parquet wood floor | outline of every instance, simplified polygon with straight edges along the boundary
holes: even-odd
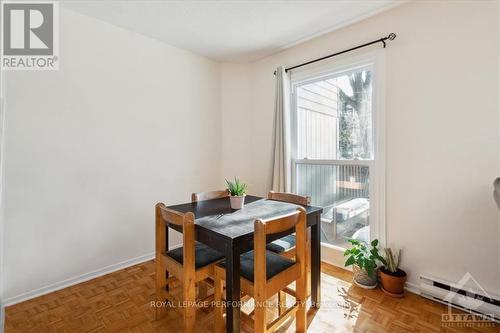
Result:
[[[180,313],[169,310],[166,317],[158,321],[154,321],[154,310],[151,306],[155,291],[154,283],[155,273],[153,260],[79,284],[6,308],[6,333],[51,332],[66,332],[70,333],[91,332],[171,333],[182,331],[182,322]],[[308,317],[310,324],[308,332],[321,332],[336,333],[361,332],[500,332],[500,326],[486,328],[470,327],[442,327],[440,314],[448,312],[447,307],[408,292],[404,299],[396,299],[388,297],[379,290],[364,290],[351,284],[351,273],[323,263],[322,270],[322,308],[315,312],[309,311]],[[210,307],[197,312],[197,326],[199,332],[213,332],[213,315]],[[280,328],[279,332],[293,332],[295,327],[294,322],[288,321]]]

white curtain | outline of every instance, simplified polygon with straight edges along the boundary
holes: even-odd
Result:
[[[285,192],[291,192],[291,162],[290,145],[291,141],[290,136],[290,76],[286,73],[284,65],[277,68],[276,72],[275,97],[274,145],[274,156],[273,167],[272,188],[274,191]]]

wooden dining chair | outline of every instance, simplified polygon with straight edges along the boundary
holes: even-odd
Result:
[[[196,193],[192,193],[192,197],[191,201],[194,202],[216,199],[222,198],[229,197],[229,192],[226,188],[226,190],[219,190],[211,191]]]
[[[191,198],[191,202],[196,202],[217,199],[229,197],[230,193],[227,189],[223,190],[218,190],[195,193],[192,193]],[[198,292],[199,298],[203,299],[207,297],[209,293],[208,292],[210,285],[211,287],[210,279],[205,281],[200,281],[198,284]]]
[[[255,333],[273,332],[287,319],[292,316],[296,316],[296,332],[306,332],[306,312],[305,308],[306,296],[306,269],[305,265],[306,255],[306,214],[304,208],[300,207],[294,212],[274,218],[266,220],[257,219],[254,223],[254,250],[243,254],[240,259],[241,291],[254,298],[255,306],[253,313],[253,319],[243,312],[241,314],[244,320],[253,324]],[[296,253],[295,260],[283,257],[266,249],[266,238],[271,235],[286,231],[295,228],[296,238]],[[283,308],[278,317],[269,323],[266,319],[267,305],[271,297],[283,291],[289,292],[287,286],[296,281],[296,290],[293,294],[296,298],[295,304],[288,308]],[[218,305],[215,309],[215,332],[224,332],[223,307],[223,283],[225,279],[225,260],[215,266],[215,300]]]
[[[290,234],[272,242],[267,245],[267,249],[288,258],[294,258],[296,251],[296,235]],[[291,193],[269,191],[268,195],[268,199],[291,203],[304,206],[310,205],[311,199],[309,196],[303,196]],[[309,297],[311,293],[310,279],[311,273],[311,240],[310,229],[306,229],[306,265],[307,297]],[[280,291],[278,299],[280,304],[286,304],[286,293]]]
[[[267,245],[267,249],[271,251],[287,257],[292,258],[295,256],[295,249],[296,239],[295,235],[288,235],[272,242]],[[291,203],[304,206],[310,205],[310,197],[290,193],[269,191],[268,195],[268,199],[273,200]],[[307,237],[309,243],[310,237]]]
[[[195,332],[194,327],[196,312],[195,302],[196,298],[196,283],[214,275],[214,264],[223,259],[224,255],[213,249],[203,244],[195,242],[195,218],[193,213],[189,212],[184,214],[167,208],[163,203],[157,203],[156,208],[156,297],[159,302],[167,300],[174,304],[178,303],[184,306],[174,308],[183,310],[184,332],[188,333]],[[183,246],[169,251],[165,245],[168,238],[168,228],[172,225],[182,228]],[[179,282],[182,286],[182,296],[179,300],[171,294],[169,287],[174,282]],[[160,318],[164,312],[162,307],[156,307],[156,319]]]

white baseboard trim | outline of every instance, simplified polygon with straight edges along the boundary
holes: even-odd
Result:
[[[5,299],[4,306],[9,306],[40,296],[74,285],[123,269],[155,258],[155,253],[149,253],[144,255],[114,264],[74,277],[58,282],[27,292]]]
[[[3,306],[5,307],[31,299],[40,296],[74,285],[123,269],[155,258],[155,254],[154,252],[130,259],[114,264],[71,278],[58,282],[27,292],[5,299]],[[182,244],[177,244],[169,247],[169,251],[182,246]]]
[[[405,288],[406,290],[415,294],[419,295],[421,294],[420,289],[417,284],[406,282],[405,284]]]
[[[155,258],[155,253],[150,253],[134,258],[130,259],[114,264],[74,277],[58,282],[24,293],[5,299],[4,304],[0,304],[0,332],[2,332],[4,315],[4,307],[12,305],[59,290],[114,272]],[[418,285],[412,283],[406,282],[405,289],[411,292],[420,295],[420,290]],[[322,259],[326,263],[348,270],[348,268],[336,265],[332,262]],[[171,246],[170,250],[181,246],[182,245]]]

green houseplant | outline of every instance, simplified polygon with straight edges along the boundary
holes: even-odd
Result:
[[[380,268],[380,278],[382,286],[382,290],[387,294],[394,297],[404,297],[404,287],[407,277],[406,272],[399,268],[401,261],[402,250],[394,250],[390,248],[385,248],[384,251],[385,252],[383,260],[381,260],[384,266]]]
[[[354,279],[355,284],[363,288],[371,289],[376,287],[377,283],[377,278],[376,271],[378,266],[376,262],[385,260],[378,254],[378,240],[376,239],[369,243],[360,240],[352,239],[347,240],[353,246],[344,252],[344,256],[347,257],[345,264],[346,267],[353,265]]]
[[[241,182],[238,178],[235,177],[233,182],[226,179],[227,187],[227,189],[230,193],[230,200],[231,208],[234,209],[240,209],[243,207],[246,194],[247,186],[246,184]]]

